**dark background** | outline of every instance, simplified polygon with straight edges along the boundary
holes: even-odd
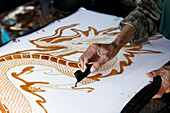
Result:
[[[124,17],[131,11],[135,8],[134,4],[133,6],[127,5],[122,3],[121,0],[53,0],[53,2],[53,6],[58,9],[62,11],[67,11],[72,12],[76,11],[79,7],[84,7],[88,9],[93,10],[100,12],[114,15]],[[0,13],[2,13],[10,10],[16,7],[26,3],[33,0],[31,0],[0,0]],[[51,2],[52,0],[35,0],[33,1],[38,1]],[[50,4],[45,3],[48,5]]]
[[[9,10],[14,8],[18,6],[26,3],[32,0],[0,0],[0,13],[2,13],[6,11],[10,11]]]

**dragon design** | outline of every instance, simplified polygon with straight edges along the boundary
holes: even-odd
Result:
[[[13,113],[18,112],[16,113],[22,112],[27,113],[33,111],[31,107],[30,103],[26,97],[16,87],[9,79],[6,73],[11,69],[18,66],[29,65],[25,68],[20,72],[15,72],[11,73],[12,77],[13,77],[21,82],[20,88],[30,94],[40,98],[34,102],[41,107],[41,112],[47,112],[47,111],[42,104],[47,101],[36,92],[46,92],[39,87],[32,87],[36,84],[43,84],[50,87],[50,82],[29,82],[21,78],[20,75],[27,72],[31,73],[35,67],[30,65],[40,65],[54,68],[64,75],[70,77],[74,77],[74,72],[79,69],[80,71],[80,64],[77,60],[80,55],[87,49],[87,47],[93,43],[108,43],[114,40],[119,32],[118,32],[117,28],[110,28],[98,31],[98,30],[94,28],[89,26],[87,30],[81,30],[76,28],[80,24],[73,24],[67,26],[61,27],[55,30],[55,32],[52,36],[41,37],[34,40],[29,40],[29,44],[30,43],[36,46],[36,48],[29,49],[20,51],[18,51],[0,56],[0,89],[1,93],[0,98],[1,103],[0,104],[0,109],[2,113]],[[89,84],[94,82],[99,81],[103,78],[123,73],[124,69],[124,66],[131,66],[132,62],[131,58],[138,54],[155,53],[157,54],[162,52],[157,51],[147,50],[142,49],[143,45],[147,44],[149,43],[137,45],[127,45],[121,49],[117,56],[103,65],[99,70],[91,75],[80,82],[81,85]],[[154,37],[150,37],[150,40],[155,40],[163,37],[159,36],[156,36]],[[73,86],[69,87],[74,90],[80,90],[83,88],[76,88]],[[89,89],[89,93],[95,88],[85,87],[85,89]]]

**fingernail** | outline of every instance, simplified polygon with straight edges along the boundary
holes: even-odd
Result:
[[[97,70],[92,66],[90,70],[91,72],[95,72]]]

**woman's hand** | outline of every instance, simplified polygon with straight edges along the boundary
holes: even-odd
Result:
[[[116,56],[116,55],[119,51],[121,47],[120,47],[114,43],[106,44],[99,44],[95,43],[90,46],[88,48],[82,56],[81,54],[81,58],[80,56],[79,60],[81,64],[81,68],[82,66],[83,70],[86,70],[87,68],[85,64],[90,62],[94,62],[91,68],[91,72],[94,72],[99,69],[102,65]]]
[[[135,31],[133,27],[129,25],[125,25],[122,30],[117,37],[112,43],[108,44],[101,44],[95,43],[88,47],[88,48],[85,52],[79,59],[79,60],[81,64],[81,68],[82,66],[83,70],[86,70],[87,68],[85,64],[90,62],[94,62],[91,68],[91,72],[94,72],[99,69],[102,65],[116,56],[116,55],[123,46],[124,46],[131,40],[135,37]]]
[[[153,70],[152,72],[147,73],[148,78],[149,77],[152,77],[161,76],[162,81],[161,86],[158,92],[153,98],[153,99],[156,98],[161,98],[164,93],[169,93],[170,91],[170,66],[165,66],[161,67],[161,68],[157,70]]]

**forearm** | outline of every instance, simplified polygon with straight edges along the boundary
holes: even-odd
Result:
[[[132,25],[135,30],[135,38],[129,42],[132,44],[139,44],[147,41],[148,40],[148,36],[153,35],[157,32],[158,27],[157,24],[159,24],[159,20],[160,18],[161,12],[156,3],[155,0],[141,0],[141,1],[135,10],[130,13],[124,20],[120,22],[119,28],[122,30],[125,25]]]
[[[135,35],[135,31],[133,27],[129,25],[125,25],[117,37],[112,43],[116,44],[117,46],[121,48],[127,44],[129,42],[134,39]]]

